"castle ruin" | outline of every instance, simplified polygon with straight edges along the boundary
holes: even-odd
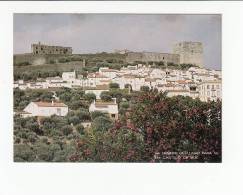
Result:
[[[179,64],[192,64],[201,67],[203,67],[203,46],[201,42],[191,42],[183,41],[185,42],[180,42],[174,45],[173,49],[173,53],[166,53],[146,52],[129,52],[126,57],[126,62],[131,63],[138,61],[145,62],[153,61],[154,62],[163,62],[167,65],[168,63]]]
[[[53,46],[46,45],[42,44],[40,42],[37,44],[31,44],[31,48],[32,54],[36,55],[41,54],[39,55],[44,54],[56,54],[61,55],[59,54],[67,55],[71,55],[72,53],[72,47]]]
[[[146,62],[151,62],[149,61],[156,62],[163,62],[165,64],[171,63],[175,64],[179,64],[180,62],[180,56],[177,54],[162,53],[148,52],[129,52],[127,55],[126,60],[128,63],[132,63],[137,61]]]
[[[180,64],[192,64],[196,65],[200,67],[203,67],[203,46],[201,42],[189,42],[183,41],[185,42],[180,42],[174,45],[173,52],[173,53],[181,55],[180,56]]]

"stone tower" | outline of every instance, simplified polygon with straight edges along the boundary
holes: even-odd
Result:
[[[183,41],[185,42],[180,42],[174,45],[173,52],[175,54],[179,54],[180,56],[180,64],[192,64],[196,65],[200,67],[203,67],[203,46],[201,42],[191,42]]]

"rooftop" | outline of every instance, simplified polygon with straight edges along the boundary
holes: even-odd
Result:
[[[43,102],[39,101],[41,102],[32,102],[35,104],[39,107],[69,107],[67,105],[61,102]]]

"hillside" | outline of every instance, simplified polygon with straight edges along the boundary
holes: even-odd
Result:
[[[92,72],[97,71],[100,66],[105,66],[116,69],[120,69],[124,65],[126,65],[125,60],[125,55],[119,54],[109,53],[101,52],[103,53],[91,54],[75,54],[67,56],[58,56],[55,58],[48,58],[46,63],[40,65],[33,63],[33,59],[28,60],[28,56],[24,61],[18,61],[14,56],[14,78],[15,80],[19,79],[30,80],[40,77],[44,78],[50,76],[60,76],[62,72],[75,70],[80,73],[87,71]],[[41,58],[45,58],[47,56],[41,56]],[[85,66],[83,65],[85,60]]]
[[[179,64],[168,63],[167,65],[162,61],[156,62],[152,61],[144,62],[140,61],[136,61],[132,64],[126,62],[126,54],[109,53],[101,52],[103,53],[91,54],[75,54],[66,56],[54,55],[43,55],[35,56],[31,54],[27,54],[19,55],[14,56],[14,80],[22,79],[25,80],[36,80],[36,78],[44,78],[48,77],[61,76],[62,72],[71,71],[76,71],[80,74],[86,75],[87,71],[90,72],[96,72],[101,67],[107,67],[119,70],[121,67],[129,65],[135,65],[139,63],[144,64],[150,65],[152,67],[165,69],[163,68],[180,69],[187,69],[194,65],[188,64]],[[42,64],[38,64],[37,62],[46,62]]]

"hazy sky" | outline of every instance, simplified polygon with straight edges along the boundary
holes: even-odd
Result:
[[[40,40],[43,44],[66,46],[71,46],[73,49],[73,53],[93,53],[105,51],[110,53],[116,49],[128,49],[134,51],[172,52],[172,47],[174,43],[181,41],[199,41],[203,43],[204,47],[204,56],[205,66],[209,68],[221,69],[221,15],[169,15],[151,14],[147,15],[143,14],[14,14],[14,53],[29,53],[31,50],[31,43],[36,43]]]

